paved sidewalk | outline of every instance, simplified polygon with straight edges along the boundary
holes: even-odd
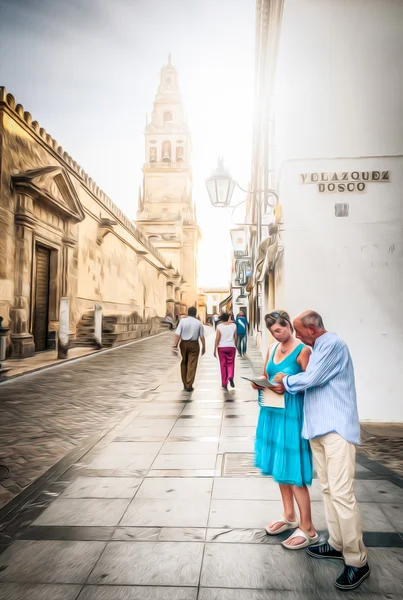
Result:
[[[252,372],[248,358],[237,361],[236,391],[225,393],[220,388],[218,364],[211,355],[211,337],[209,355],[201,360],[195,391],[191,396],[181,391],[178,370],[152,394],[135,399],[130,413],[74,465],[65,464],[65,471],[29,500],[24,508],[11,517],[0,537],[3,549],[0,559],[0,598],[12,600],[273,600],[400,599],[403,595],[403,481],[367,458],[358,465],[356,487],[372,569],[371,577],[354,593],[340,593],[332,584],[342,565],[337,561],[316,561],[303,552],[287,552],[278,543],[287,536],[268,537],[263,526],[281,513],[279,490],[271,479],[262,477],[253,469],[253,441],[257,415],[256,394],[239,376]],[[326,528],[318,481],[312,487],[312,502],[315,524],[320,531]]]
[[[9,469],[9,475],[0,481],[0,508],[44,472],[90,436],[104,433],[120,421],[135,405],[136,399],[149,388],[154,388],[176,363],[171,351],[172,333],[166,333],[74,361],[21,377],[0,384],[0,463]]]

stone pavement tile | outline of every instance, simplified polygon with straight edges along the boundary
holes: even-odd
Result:
[[[174,454],[159,455],[152,464],[152,468],[158,470],[172,470],[184,469],[189,470],[194,469],[201,470],[206,469],[206,470],[215,468],[216,460],[216,455],[196,455]]]
[[[93,583],[127,585],[156,585],[179,586],[198,586],[203,553],[203,544],[183,542],[178,543],[168,542],[109,542],[107,546],[89,578],[88,583]]]
[[[215,426],[199,427],[195,427],[178,425],[173,428],[168,437],[168,441],[172,437],[188,436],[197,437],[218,436],[220,432],[220,425]]]
[[[217,478],[214,480],[213,493],[213,499],[244,500],[281,500],[281,497],[278,484],[270,478],[249,477],[247,478]]]
[[[151,432],[151,435],[166,435],[169,433],[176,421],[176,418],[170,419],[160,418],[162,419],[138,418],[132,421],[120,434],[123,437],[134,435],[144,435],[144,430]]]
[[[388,594],[387,596],[360,591],[361,588],[350,593],[340,592],[335,588],[334,591],[325,592],[324,590],[307,590],[285,591],[271,590],[267,589],[263,590],[232,589],[216,588],[201,588],[199,593],[198,600],[339,600],[343,597],[343,600],[400,600],[399,596],[392,594]]]
[[[206,534],[206,528],[183,528],[165,527],[161,529],[159,537],[159,541],[204,541]]]
[[[145,469],[149,468],[163,443],[161,442],[112,442],[108,447],[102,450],[88,463],[86,461],[86,466],[93,469],[126,469],[130,468],[141,469]]]
[[[172,417],[180,414],[183,410],[183,404],[179,405],[177,404],[173,406],[170,404],[169,406],[162,404],[160,405],[156,402],[150,405],[146,405],[140,409],[139,414],[140,417],[155,415],[168,416]]]
[[[64,585],[42,584],[23,584],[11,583],[9,584],[0,584],[0,597],[4,600],[76,600],[82,585]]]
[[[140,586],[93,586],[89,585],[84,587],[82,592],[77,600],[196,600],[197,596],[197,588],[156,587]]]
[[[380,503],[399,503],[403,504],[403,489],[388,481],[382,480],[371,480],[373,481],[364,480],[359,483],[363,483],[373,502]]]
[[[164,478],[146,479],[142,484],[135,498],[162,498],[189,499],[205,497],[210,497],[213,484],[213,478],[185,478]]]
[[[39,518],[34,521],[33,525],[52,526],[50,525],[65,526],[110,526],[117,525],[130,503],[130,499],[100,499],[96,498],[86,499],[66,499],[58,498],[50,506],[43,511]]]
[[[359,508],[362,525],[364,531],[381,532],[391,532],[396,530],[385,516],[379,506],[374,503],[363,503],[359,503]],[[312,512],[312,518],[316,528],[322,530],[327,528],[324,508],[322,502],[312,502],[311,506]]]
[[[62,494],[62,498],[132,498],[135,494],[143,480],[141,478],[121,477],[79,477],[66,488]]]
[[[256,544],[277,545],[289,536],[289,532],[285,532],[276,536],[269,536],[263,528],[252,528],[238,529],[234,528],[230,529],[216,528],[208,528],[206,534],[206,541],[210,542],[229,543]]]
[[[244,500],[221,500],[213,499],[211,504],[210,517],[208,523],[209,527],[230,528],[263,528],[271,521],[279,517],[282,513],[282,504],[280,501]]]
[[[160,455],[171,454],[191,454],[196,455],[217,454],[218,442],[186,442],[184,441],[174,442],[166,441],[160,450]]]
[[[171,469],[153,469],[149,471],[146,475],[147,478],[160,478],[164,477],[169,478],[175,477],[188,478],[209,478],[213,477],[220,476],[220,473],[219,469]]]
[[[380,507],[382,511],[386,516],[394,527],[398,532],[403,532],[403,504],[391,504],[381,503]]]
[[[237,437],[245,437],[255,439],[256,430],[256,426],[239,426],[237,425],[233,426],[229,426],[225,421],[222,430],[222,438],[227,438],[236,436]]]
[[[161,528],[157,527],[122,527],[118,526],[114,531],[111,539],[115,541],[123,541],[146,540],[152,540],[156,541],[160,538]]]
[[[122,526],[194,527],[206,527],[209,513],[209,508],[210,500],[209,495],[201,498],[185,499],[171,498],[155,499],[145,498],[134,499],[120,522]]]
[[[255,588],[279,590],[292,590],[298,588],[312,588],[315,584],[315,580],[308,567],[308,557],[306,553],[286,552],[282,547],[273,545],[231,544],[206,544],[202,568],[200,586],[205,587],[238,588]]]
[[[253,415],[237,416],[239,415],[224,415],[223,426],[224,428],[231,427],[256,427],[257,423],[257,416]]]
[[[178,426],[197,427],[203,427],[220,426],[222,417],[220,413],[220,415],[208,415],[200,416],[186,415],[179,417],[176,423]]]
[[[200,413],[205,413],[209,412],[213,414],[221,414],[223,409],[223,403],[221,402],[199,403],[197,402],[191,402],[186,404],[182,412],[182,415],[190,414],[194,414],[196,415]]]
[[[235,441],[225,440],[220,442],[218,452],[223,453],[232,452],[249,453],[254,451],[254,441]]]
[[[0,557],[0,582],[59,583],[84,583],[105,547],[105,543],[99,542],[49,541],[34,541],[16,540]]]

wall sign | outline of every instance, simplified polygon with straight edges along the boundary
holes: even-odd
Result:
[[[364,192],[368,183],[381,182],[390,182],[390,171],[354,171],[352,172],[317,172],[300,174],[300,183],[305,185],[310,184],[316,184],[320,193],[326,192],[335,193],[339,193]]]

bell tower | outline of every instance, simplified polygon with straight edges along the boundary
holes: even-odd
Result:
[[[145,134],[145,161],[143,167],[143,189],[139,194],[136,224],[140,230],[182,276],[183,298],[188,306],[195,303],[197,295],[197,248],[200,234],[196,219],[196,213],[192,197],[191,140],[178,83],[178,74],[169,57],[168,62],[161,70],[159,84],[155,98],[150,122],[146,121]]]

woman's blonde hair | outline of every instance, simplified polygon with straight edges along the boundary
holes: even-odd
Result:
[[[266,327],[270,330],[276,323],[284,327],[289,324],[292,333],[294,331],[289,314],[286,311],[280,310],[278,311],[273,311],[265,315],[265,319]]]

